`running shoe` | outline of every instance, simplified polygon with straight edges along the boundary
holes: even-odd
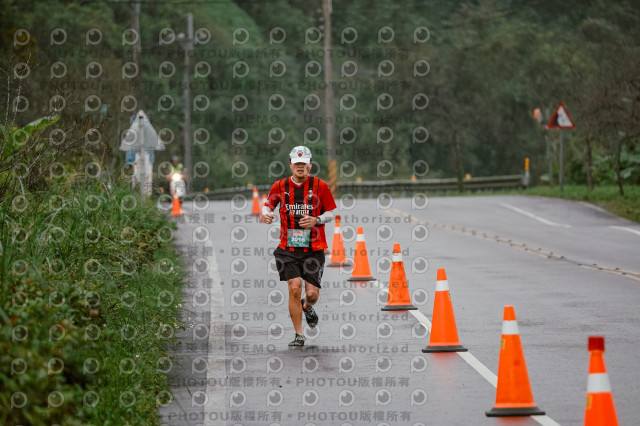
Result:
[[[288,346],[303,346],[305,342],[305,336],[301,334],[296,333],[295,336],[294,340],[289,343]]]
[[[319,318],[314,309],[312,307],[310,310],[306,311],[303,310],[307,323],[309,327],[313,328],[317,325]],[[304,299],[301,299],[301,303],[304,308]]]

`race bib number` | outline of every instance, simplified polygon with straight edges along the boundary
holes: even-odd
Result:
[[[311,229],[287,229],[287,245],[290,247],[309,247]]]

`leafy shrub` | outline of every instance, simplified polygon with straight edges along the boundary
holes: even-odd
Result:
[[[0,424],[139,424],[154,423],[157,419],[157,404],[163,400],[167,387],[162,365],[168,360],[166,350],[176,328],[182,277],[178,260],[170,245],[174,226],[148,202],[143,203],[125,187],[109,190],[98,182],[76,181],[69,183],[52,185],[47,192],[18,195],[0,205],[0,324]]]

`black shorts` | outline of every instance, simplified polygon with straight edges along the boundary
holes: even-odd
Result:
[[[281,281],[287,281],[290,279],[299,277],[317,287],[321,289],[321,281],[323,273],[325,260],[324,250],[311,251],[307,252],[288,251],[278,247],[274,252],[274,256],[276,260],[276,264],[279,275]]]

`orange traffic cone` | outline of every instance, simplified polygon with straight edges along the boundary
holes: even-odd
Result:
[[[267,195],[265,194],[262,195],[262,200],[260,205],[262,206],[266,205],[267,201]],[[262,207],[260,207],[259,218],[260,222],[264,222],[264,218],[262,212]]]
[[[258,216],[261,213],[260,200],[258,189],[254,187],[253,190],[253,200],[252,215]]]
[[[344,247],[340,227],[340,215],[336,215],[331,255],[330,263],[326,266],[335,267],[348,266],[349,264],[347,261]]]
[[[180,200],[178,196],[177,195],[177,191],[174,190],[174,194],[172,201],[172,216],[182,216],[182,213]]]
[[[589,373],[587,387],[587,395],[584,426],[617,426],[618,422],[609,380],[603,356],[605,348],[604,341],[604,337],[598,336],[590,336],[588,342],[588,349],[590,353]]]
[[[513,306],[506,305],[504,309],[500,355],[499,359],[498,378],[496,396],[496,402],[493,408],[485,413],[488,417],[542,415],[546,413],[538,408],[533,399],[517,324],[515,313]]]
[[[398,310],[416,310],[417,308],[411,304],[410,296],[403,263],[401,250],[399,244],[395,242],[392,257],[392,265],[390,273],[388,298],[387,305],[381,308],[383,311]]]
[[[462,346],[459,340],[446,274],[444,267],[437,270],[437,278],[431,329],[429,344],[421,351],[426,353],[433,352],[462,352],[469,350]]]
[[[362,227],[357,227],[357,233],[354,257],[354,265],[351,277],[346,281],[371,281],[376,279],[371,276],[367,250]]]

